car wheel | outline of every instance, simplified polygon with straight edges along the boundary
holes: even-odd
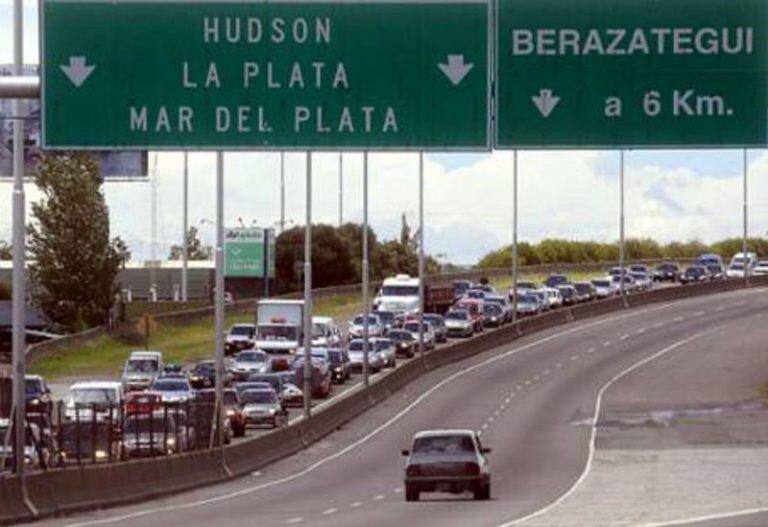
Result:
[[[479,485],[475,488],[473,492],[475,500],[486,500],[490,499],[490,482],[485,484]]]
[[[412,502],[419,501],[420,493],[419,491],[409,486],[406,486],[405,497],[406,501],[408,502]]]

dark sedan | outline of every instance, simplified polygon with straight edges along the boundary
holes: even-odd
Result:
[[[679,280],[683,283],[691,283],[703,281],[706,281],[710,279],[710,274],[706,267],[702,266],[689,266],[682,274]]]
[[[673,263],[663,263],[656,267],[653,273],[653,279],[656,281],[669,281],[674,282],[678,279],[680,274],[680,270],[677,264]]]
[[[414,437],[411,451],[405,450],[401,453],[407,457],[405,465],[405,501],[418,501],[422,492],[447,492],[453,494],[471,491],[477,500],[490,500],[491,490],[491,479],[489,467],[486,457],[490,450],[482,446],[476,433],[470,430],[437,430],[419,432]]]
[[[410,332],[408,331],[397,329],[398,330],[393,330],[388,333],[388,338],[394,342],[397,357],[411,358],[415,355],[416,340]]]

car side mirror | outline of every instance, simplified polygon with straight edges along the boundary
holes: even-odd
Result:
[[[480,449],[483,454],[490,454],[492,451],[492,449],[487,447],[484,447]]]
[[[409,450],[405,450],[405,449],[401,451],[401,454],[406,457],[410,455],[410,454]]]

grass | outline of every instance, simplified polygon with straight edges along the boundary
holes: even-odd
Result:
[[[63,378],[90,377],[101,375],[117,376],[130,350],[142,348],[127,344],[113,337],[104,336],[83,347],[60,351],[56,355],[42,359],[30,367],[30,372],[41,375],[52,381]],[[214,344],[213,317],[208,317],[194,324],[178,325],[163,325],[159,323],[154,335],[150,337],[149,348],[163,351],[165,362],[187,364],[213,356]],[[360,309],[360,296],[349,294],[318,299],[315,303],[314,310],[316,314],[329,316],[339,319],[350,317]],[[253,314],[226,315],[226,326],[236,323],[253,321]]]

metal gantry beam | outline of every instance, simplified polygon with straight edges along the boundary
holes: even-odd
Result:
[[[0,99],[36,99],[40,97],[40,78],[36,76],[23,76],[23,70],[17,69],[14,76],[0,76]]]

